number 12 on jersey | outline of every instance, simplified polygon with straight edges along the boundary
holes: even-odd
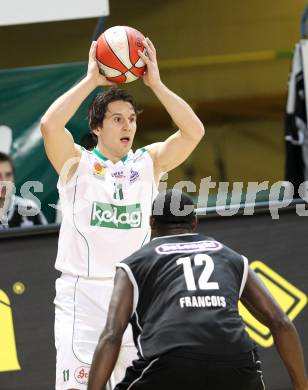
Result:
[[[199,278],[198,283],[199,289],[204,290],[216,290],[220,288],[217,282],[208,282],[214,270],[214,264],[213,260],[209,255],[203,254],[198,254],[194,256],[193,260],[189,257],[182,257],[177,260],[177,265],[182,265],[183,267],[184,275],[187,287],[187,290],[192,291],[198,290],[197,289],[195,278],[193,273],[192,262],[193,261],[195,266],[200,266],[204,265],[204,268]]]

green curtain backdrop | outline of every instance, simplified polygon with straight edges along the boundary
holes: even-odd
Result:
[[[49,222],[53,222],[55,217],[55,209],[48,204],[56,204],[58,197],[56,188],[57,176],[46,156],[39,127],[40,118],[52,102],[82,78],[86,71],[86,63],[67,64],[6,70],[0,70],[0,126],[9,126],[12,130],[13,138],[10,153],[14,160],[16,168],[16,189],[18,194],[22,184],[28,181],[40,181],[43,185],[43,193],[33,192],[36,197],[42,202],[42,209]],[[76,142],[88,131],[87,118],[87,108],[93,96],[89,96],[67,126],[72,133]],[[1,129],[0,131],[0,151],[1,149]]]

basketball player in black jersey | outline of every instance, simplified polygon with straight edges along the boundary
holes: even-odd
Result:
[[[127,370],[124,378],[114,390],[265,390],[260,361],[254,344],[244,329],[244,324],[238,313],[238,299],[264,324],[270,328],[277,349],[288,371],[294,390],[308,390],[303,354],[299,338],[295,328],[256,275],[248,266],[247,259],[214,239],[194,232],[197,224],[192,201],[186,194],[174,190],[159,194],[154,203],[151,220],[152,241],[118,265],[113,293],[106,325],[95,352],[89,378],[88,390],[104,390],[118,357],[123,333],[130,321],[133,327],[135,343],[140,356]]]

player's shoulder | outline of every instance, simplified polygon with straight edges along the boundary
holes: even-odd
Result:
[[[80,145],[75,143],[75,147],[76,149],[80,154],[80,160],[81,164],[83,161],[88,161],[88,162],[92,161],[92,160],[95,155],[94,151],[93,149],[89,150],[84,147]]]
[[[212,257],[217,258],[218,261],[222,261],[227,265],[235,269],[240,272],[242,272],[243,267],[245,268],[248,261],[247,258],[240,253],[234,249],[224,244],[221,244],[222,246],[220,250],[212,255]]]
[[[128,161],[136,162],[148,158],[149,154],[149,153],[146,147],[142,147],[140,148],[139,148],[133,152],[129,153],[128,157]]]
[[[80,145],[76,144],[76,146],[82,153],[86,153],[91,154],[94,152],[91,150],[89,150],[84,147]]]
[[[101,153],[97,148],[93,148],[89,150],[81,146],[79,146],[82,156],[80,161],[81,163],[80,165],[85,167],[87,173],[89,168],[96,174],[94,175],[101,175],[102,174],[102,170],[108,169],[108,166],[106,162],[109,160],[103,155]]]
[[[150,241],[132,254],[126,258],[121,261],[120,264],[125,264],[131,267],[138,267],[146,266],[153,257],[154,252],[153,247],[153,246]],[[143,260],[148,260],[144,263]]]
[[[94,157],[97,156],[97,158],[99,153],[96,148],[91,149],[87,149],[84,147],[80,145],[76,144],[77,149],[81,152],[82,155],[87,157],[88,158]]]
[[[238,261],[239,259],[242,263],[243,260],[243,257],[239,252],[232,248],[224,244],[223,247],[224,252],[226,253],[229,258]]]

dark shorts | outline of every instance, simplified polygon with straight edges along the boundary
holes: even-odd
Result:
[[[228,357],[221,357],[192,353],[187,351],[177,350],[168,353],[152,360],[139,359],[134,361],[132,366],[127,369],[125,377],[113,390],[225,390],[265,390],[260,360],[256,351]]]

